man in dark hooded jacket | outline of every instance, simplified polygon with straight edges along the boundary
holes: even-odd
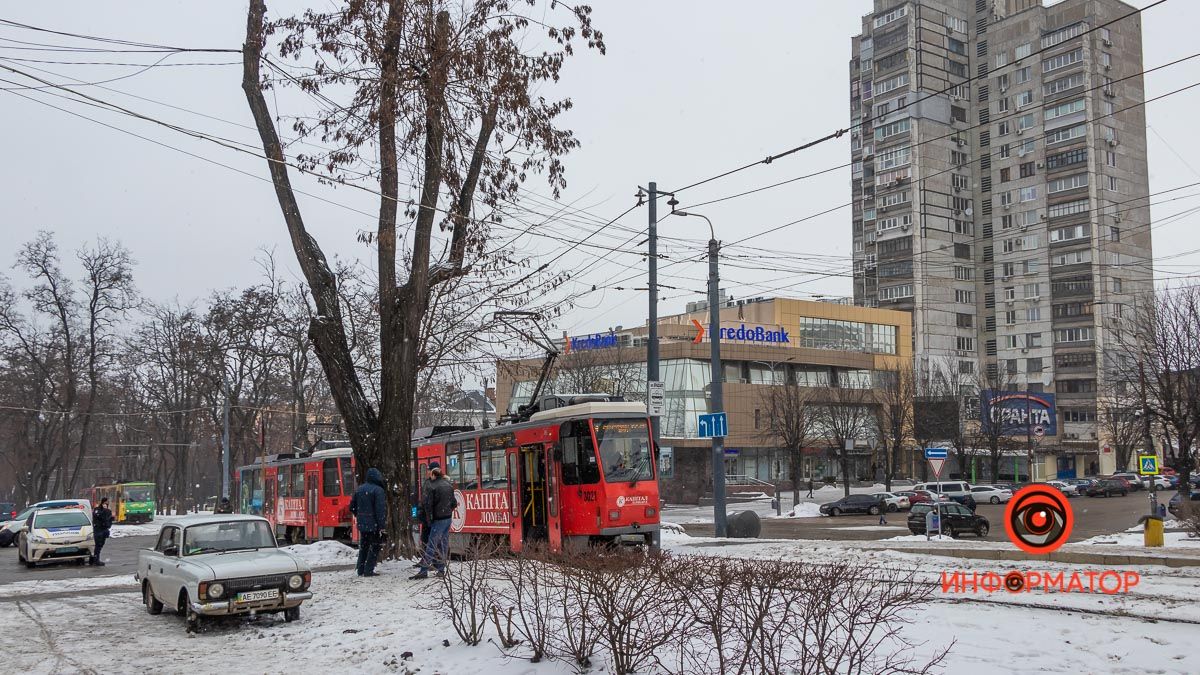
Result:
[[[358,576],[377,576],[375,568],[387,522],[387,503],[384,479],[382,473],[376,468],[371,467],[366,474],[366,482],[356,489],[351,501],[350,510],[356,519],[359,532],[360,543],[356,569]]]

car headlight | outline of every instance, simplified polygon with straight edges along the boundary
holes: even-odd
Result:
[[[288,587],[292,590],[298,590],[303,587],[304,583],[304,577],[299,574],[295,574],[288,578]]]
[[[207,596],[212,599],[218,599],[224,595],[224,586],[220,583],[210,583],[207,588]]]
[[[28,534],[28,540],[33,543],[44,543],[48,541],[48,539],[39,535],[35,534]]]

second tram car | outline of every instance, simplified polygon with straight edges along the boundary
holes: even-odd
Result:
[[[458,553],[467,549],[476,537],[492,537],[507,541],[512,551],[520,551],[527,542],[542,541],[553,551],[593,543],[638,543],[657,547],[659,534],[659,495],[651,432],[645,405],[593,396],[548,397],[562,404],[552,408],[545,404],[525,422],[428,438],[418,442],[414,469],[423,482],[430,462],[437,459],[454,485],[457,504],[451,526],[451,548]]]
[[[350,499],[356,487],[352,451],[349,447],[319,450],[307,455],[275,455],[238,469],[237,512],[259,515],[269,519],[279,539],[293,543],[330,539],[355,542],[358,536],[349,511]]]

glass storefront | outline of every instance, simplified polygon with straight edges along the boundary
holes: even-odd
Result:
[[[800,317],[800,343],[802,347],[833,350],[890,354],[896,354],[897,326],[808,317]]]

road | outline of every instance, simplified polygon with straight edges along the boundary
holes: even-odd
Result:
[[[131,578],[135,571],[138,549],[153,547],[155,536],[131,536],[108,539],[102,552],[102,557],[106,563],[104,567],[81,566],[70,562],[46,565],[31,570],[19,562],[15,546],[0,548],[0,585],[23,581],[42,580],[69,579],[84,577],[127,575]]]
[[[836,518],[822,517],[777,519],[768,517],[762,520],[761,538],[832,540],[878,540],[909,534],[906,524],[907,512],[887,514],[888,526],[878,525],[878,516],[844,515]],[[1149,511],[1147,492],[1139,491],[1124,497],[1098,498],[1079,497],[1069,500],[1075,515],[1074,527],[1068,541],[1073,542],[1100,535],[1121,532],[1136,525],[1140,517]],[[987,538],[993,540],[1004,540],[1003,518],[1005,505],[979,504],[976,512],[986,517],[991,524],[991,532]],[[699,536],[711,536],[714,530],[711,523],[683,525],[688,534]],[[1159,491],[1160,503],[1166,503],[1174,493]],[[671,510],[664,510],[664,520],[671,520]],[[731,513],[740,510],[735,503],[730,508]]]

